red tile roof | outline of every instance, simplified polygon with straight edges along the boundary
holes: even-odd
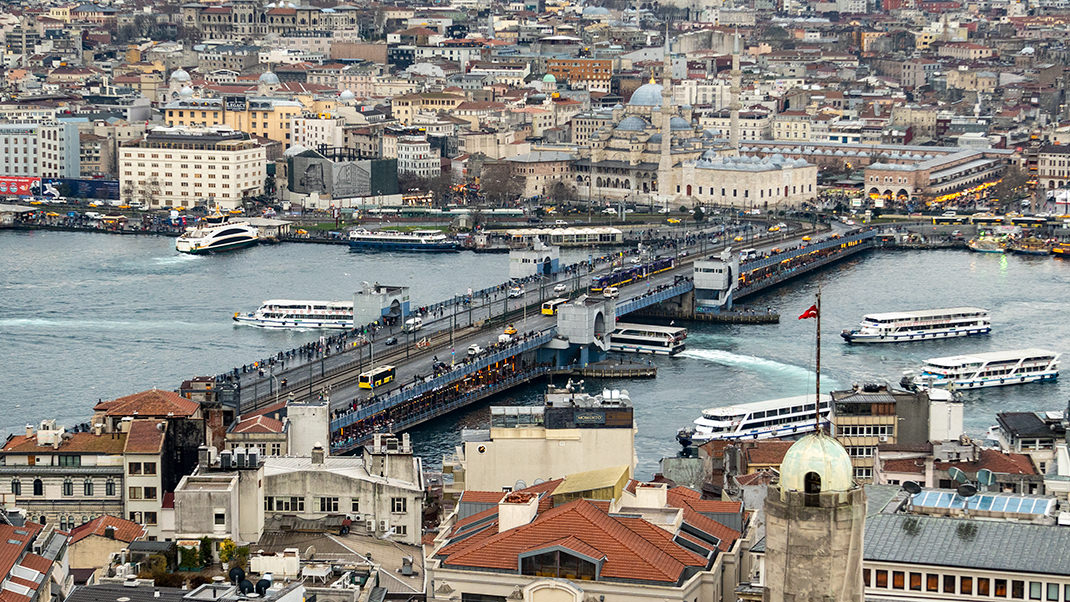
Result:
[[[167,420],[143,419],[138,419],[131,422],[124,451],[130,453],[159,454],[162,450],[166,432]]]
[[[501,500],[504,495],[502,492],[486,491],[475,491],[465,490],[460,497],[460,502],[487,503],[493,503],[497,504]]]
[[[20,564],[41,573],[47,572],[51,567],[53,563],[48,559],[36,554],[31,554],[26,555],[22,560]]]
[[[933,467],[937,470],[945,471],[952,466],[956,467],[968,473],[974,473],[981,469],[986,468],[997,474],[1011,474],[1034,475],[1038,474],[1030,458],[1023,454],[1004,453],[1000,451],[991,449],[981,449],[978,459],[972,462],[935,462]]]
[[[103,515],[89,522],[74,528],[71,532],[70,544],[74,544],[92,535],[96,535],[102,537],[106,537],[106,530],[109,526],[114,528],[114,539],[128,543],[135,541],[145,534],[145,527],[128,520],[108,515]]]
[[[171,414],[177,417],[189,417],[196,413],[201,407],[198,403],[171,391],[152,389],[113,400],[99,403],[93,409],[99,411],[105,411],[107,416],[132,416],[136,415],[162,417]]]
[[[232,432],[236,433],[261,434],[274,434],[283,432],[283,423],[278,420],[261,415],[258,415],[242,420],[234,426]]]
[[[924,473],[924,463],[922,459],[908,458],[900,458],[898,459],[892,459],[882,460],[881,465],[882,472],[908,473],[919,474]]]
[[[66,433],[57,450],[50,446],[38,446],[36,436],[27,437],[23,435],[12,436],[3,447],[2,452],[22,454],[79,453],[122,454],[127,437],[126,433],[110,433],[97,436],[92,433]]]
[[[779,465],[782,461],[785,454],[794,442],[790,441],[768,440],[762,440],[762,441],[748,442],[743,451],[748,464]]]
[[[42,525],[29,522],[20,527],[15,527],[0,523],[0,541],[6,541],[19,542],[15,544],[0,544],[0,579],[8,577],[14,565],[18,563],[32,541],[42,529]],[[2,590],[4,594],[19,595],[6,590]],[[0,600],[5,600],[4,596],[0,596]],[[23,601],[29,598],[22,597]]]
[[[699,508],[712,507],[704,502],[718,503],[716,501],[696,499],[678,490],[686,489],[679,486],[668,492],[667,501],[669,505],[683,510],[683,518],[684,522],[700,530],[715,536],[720,540],[719,549],[723,552],[728,551],[739,537],[741,533],[714,520],[700,513],[703,512],[742,512],[742,504],[738,502],[720,502],[728,505],[732,508],[727,510],[707,510]]]

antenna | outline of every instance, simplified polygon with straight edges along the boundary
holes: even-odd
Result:
[[[922,489],[918,482],[913,481],[909,480],[902,483],[902,489],[908,492],[909,494],[914,495],[921,493]]]
[[[960,469],[953,466],[948,469],[948,473],[951,478],[956,481],[963,484],[969,483],[965,473]]]

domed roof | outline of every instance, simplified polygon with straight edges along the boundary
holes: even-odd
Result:
[[[556,83],[556,77],[552,74],[548,73],[543,77],[542,81],[545,83]]]
[[[340,93],[339,98],[342,101],[349,101],[355,99],[355,95],[352,91],[347,89]]]
[[[835,439],[822,433],[808,435],[800,439],[789,448],[781,462],[780,473],[780,488],[784,491],[805,491],[806,474],[815,472],[820,478],[820,491],[847,491],[854,487],[852,462],[844,447]]]
[[[677,116],[673,116],[670,120],[670,128],[672,131],[687,130],[691,130],[691,125],[687,121],[682,118]]]
[[[181,98],[190,98],[194,95],[194,90],[188,85],[181,88],[178,93]]]
[[[191,77],[189,73],[183,69],[179,68],[173,72],[170,76],[171,81],[183,82],[187,82],[191,81]]]
[[[659,84],[651,82],[643,85],[636,89],[628,102],[629,106],[659,107],[662,103],[662,96],[663,86]]]
[[[643,131],[651,125],[641,117],[633,115],[625,118],[614,128],[619,131]]]
[[[583,9],[582,14],[584,16],[601,16],[609,14],[609,9],[604,7],[592,6],[588,6]]]
[[[277,75],[270,71],[267,71],[260,75],[259,79],[259,83],[267,85],[278,85],[280,81]]]

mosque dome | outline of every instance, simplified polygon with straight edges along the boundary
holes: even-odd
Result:
[[[178,93],[179,97],[186,99],[191,98],[194,94],[193,88],[187,85],[181,88]]]
[[[545,83],[555,83],[557,82],[556,77],[552,74],[548,73],[543,77],[542,81]]]
[[[628,103],[629,106],[658,107],[662,105],[662,97],[663,85],[651,82],[638,87],[632,95]]]
[[[848,491],[854,487],[852,462],[844,447],[835,439],[822,433],[808,435],[800,439],[789,448],[784,457],[780,469],[780,487],[782,491],[806,491],[806,476],[810,473],[815,473],[820,479],[820,491]]]
[[[347,89],[341,92],[339,96],[339,100],[344,101],[351,101],[355,99],[355,95],[352,91]]]
[[[173,72],[170,76],[170,81],[181,82],[187,82],[191,81],[191,77],[189,73],[183,69],[179,68]]]
[[[637,132],[644,131],[651,125],[641,117],[633,115],[623,119],[616,127],[615,129],[619,131],[633,131]]]
[[[278,85],[280,81],[277,75],[270,71],[267,71],[260,75],[259,80],[258,80],[260,84],[269,85]]]
[[[583,9],[582,14],[585,17],[604,16],[609,14],[608,8],[602,7],[592,6],[588,6]]]
[[[690,130],[692,125],[682,118],[677,116],[673,116],[670,120],[670,129],[673,131]]]

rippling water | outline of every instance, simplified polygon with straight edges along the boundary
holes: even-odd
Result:
[[[110,398],[156,386],[171,389],[192,375],[211,374],[318,337],[316,332],[271,331],[231,325],[234,311],[250,311],[267,298],[344,299],[369,280],[411,286],[415,303],[425,303],[506,279],[508,266],[506,255],[444,254],[440,255],[352,254],[343,246],[295,245],[264,246],[218,256],[199,257],[176,254],[172,239],[92,234],[0,231],[0,408],[0,432],[20,431],[24,424],[52,416],[67,424],[86,420],[97,398]],[[641,475],[654,473],[660,457],[676,453],[675,431],[695,418],[703,408],[807,393],[813,390],[813,322],[794,319],[811,303],[820,283],[823,301],[822,388],[876,380],[898,381],[900,374],[927,357],[1032,346],[1067,352],[1070,332],[1065,295],[1070,289],[1070,263],[1047,258],[974,254],[958,251],[872,252],[749,301],[782,312],[781,324],[758,326],[691,324],[687,351],[675,358],[657,358],[657,380],[589,382],[589,389],[628,388],[636,411]],[[864,313],[969,304],[990,309],[994,331],[989,337],[895,345],[847,346],[839,340],[838,331],[853,326]],[[999,410],[1060,410],[1066,406],[1070,388],[1065,375],[1062,381],[967,392],[967,431],[982,433]],[[417,450],[433,465],[459,441],[459,428],[485,426],[489,420],[488,403],[449,415],[412,431]],[[538,403],[543,385],[530,385],[496,398],[492,403]]]

